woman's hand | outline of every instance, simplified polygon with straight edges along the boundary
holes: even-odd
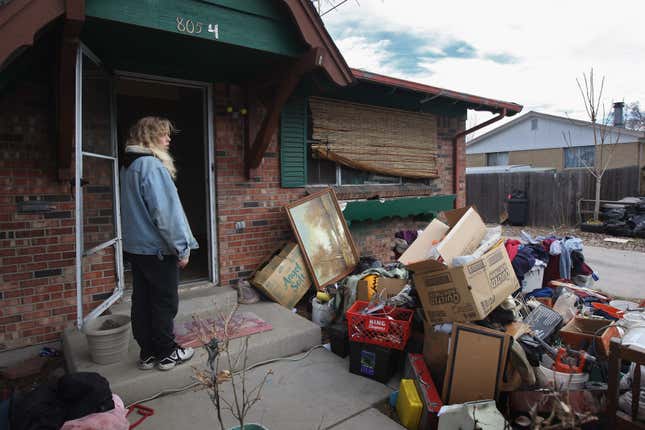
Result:
[[[177,265],[178,263],[178,267],[182,269],[186,267],[189,262],[189,256],[187,256],[183,259],[179,259]]]

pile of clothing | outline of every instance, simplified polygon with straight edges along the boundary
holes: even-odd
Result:
[[[524,278],[530,272],[539,269],[542,274],[540,288],[522,289],[528,297],[551,297],[552,291],[548,286],[549,282],[555,280],[567,281],[582,287],[590,287],[598,278],[591,267],[585,261],[583,250],[583,243],[581,239],[576,237],[570,237],[542,236],[534,238],[526,232],[522,232],[522,240],[508,239],[505,243],[506,249],[517,277],[521,285],[525,286]]]
[[[103,376],[93,372],[79,372],[65,375],[56,382],[41,385],[26,394],[12,398],[9,409],[9,427],[13,430],[99,430],[127,430],[129,426],[124,405],[121,399],[111,392],[109,383]]]

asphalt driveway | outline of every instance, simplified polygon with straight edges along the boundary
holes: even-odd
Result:
[[[645,299],[645,253],[640,252],[585,246],[583,252],[587,263],[598,275],[600,279],[596,283],[594,288],[601,290],[613,296],[636,299]]]

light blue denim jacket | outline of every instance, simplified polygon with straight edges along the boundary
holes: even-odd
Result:
[[[176,255],[180,260],[190,255],[190,249],[198,249],[198,244],[192,233],[174,183],[169,173],[160,160],[153,156],[152,153],[141,147],[126,147],[126,166],[121,169],[120,182],[121,212],[124,250],[129,253],[147,255]],[[127,157],[135,158],[128,166]]]

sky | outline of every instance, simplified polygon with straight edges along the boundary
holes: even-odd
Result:
[[[593,68],[598,87],[601,78],[605,76],[604,103],[609,112],[614,101],[640,102],[642,111],[645,106],[645,2],[634,0],[615,2],[592,0],[492,1],[470,0],[350,0],[322,17],[327,28],[348,63],[352,67],[490,98],[519,103],[524,106],[523,113],[533,110],[544,113],[588,120],[576,81]],[[483,122],[493,115],[486,113],[469,111],[468,127]],[[323,11],[327,9],[340,0],[323,0]],[[479,133],[485,132],[501,124],[499,122]]]

